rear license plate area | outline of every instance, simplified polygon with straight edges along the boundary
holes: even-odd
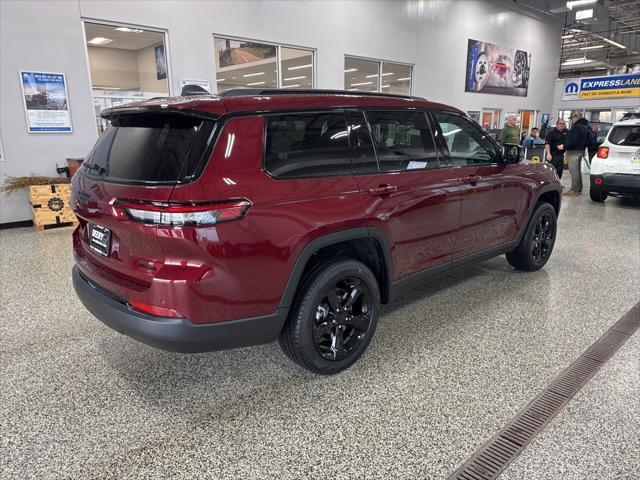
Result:
[[[111,236],[111,231],[107,228],[100,226],[101,225],[90,224],[89,233],[89,247],[95,252],[105,257],[109,256]]]

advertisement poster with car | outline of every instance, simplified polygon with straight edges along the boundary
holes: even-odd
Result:
[[[72,129],[65,75],[60,73],[24,71],[19,72],[26,118],[29,133],[71,133]]]
[[[525,51],[497,45],[492,43],[469,39],[468,44],[465,91],[470,92],[496,94],[526,97],[528,92],[528,83],[530,71],[531,55]]]

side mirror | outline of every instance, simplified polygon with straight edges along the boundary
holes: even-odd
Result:
[[[524,156],[524,151],[523,147],[517,144],[505,143],[503,146],[502,154],[504,163],[509,164],[514,164],[518,163],[523,160]]]

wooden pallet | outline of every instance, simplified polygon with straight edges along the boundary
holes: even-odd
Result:
[[[71,193],[69,184],[53,184],[51,185],[29,186],[29,198],[32,208],[34,226],[38,232],[42,232],[45,228],[51,228],[67,226],[74,226],[78,224],[77,219],[70,206],[70,195]]]

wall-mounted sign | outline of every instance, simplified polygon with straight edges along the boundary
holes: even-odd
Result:
[[[520,96],[527,96],[531,57],[526,51],[501,46],[486,42],[469,39],[468,44],[465,91],[471,92]]]
[[[211,85],[210,81],[206,80],[196,80],[180,79],[180,90],[182,91],[183,88],[188,85],[196,85],[201,87],[207,91],[207,92],[211,93]]]
[[[72,129],[65,75],[60,73],[24,71],[19,72],[26,118],[29,133],[71,133]]]
[[[467,111],[467,116],[472,120],[479,124],[480,122],[480,111]]]
[[[611,98],[640,97],[640,74],[605,76],[565,80],[562,100],[577,100],[592,99]]]
[[[163,80],[167,78],[167,65],[165,53],[165,48],[164,44],[154,47],[155,58],[156,72],[156,80]]]

